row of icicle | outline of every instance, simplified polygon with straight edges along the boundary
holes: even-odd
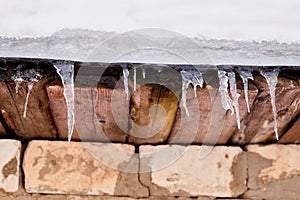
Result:
[[[234,71],[227,72],[222,70],[218,70],[219,85],[219,91],[221,95],[221,99],[222,107],[226,110],[231,110],[232,114],[236,113],[237,126],[240,130],[240,122],[239,105],[238,100],[241,94],[237,93],[236,79]],[[260,74],[266,79],[269,89],[271,98],[271,102],[274,120],[274,130],[276,139],[279,140],[277,124],[277,114],[275,102],[275,91],[277,83],[277,79],[279,72],[279,68],[275,68],[271,71],[266,71],[260,70]],[[193,85],[195,93],[196,98],[196,87],[198,86],[202,87],[204,82],[202,76],[201,72],[197,71],[192,71],[195,73],[191,73],[187,71],[181,71],[182,81],[182,103],[188,117],[189,115],[188,109],[186,103],[186,95],[189,84]],[[243,82],[244,86],[244,92],[247,109],[248,113],[250,113],[250,108],[248,96],[248,80],[253,80],[253,77],[251,71],[238,71],[239,74]],[[228,81],[229,83],[229,89],[231,94],[230,98],[228,91]]]
[[[221,95],[221,99],[222,107],[226,110],[231,110],[231,113],[236,115],[237,125],[238,129],[240,129],[240,124],[239,105],[238,100],[240,96],[237,92],[235,73],[233,71],[227,72],[222,70],[218,70],[219,85],[219,91]],[[64,89],[64,95],[67,105],[68,127],[68,141],[71,141],[72,134],[74,129],[75,120],[74,97],[74,65],[69,63],[59,63],[54,66],[62,81]],[[182,84],[182,95],[181,100],[187,116],[189,116],[189,113],[186,102],[186,95],[190,84],[193,84],[195,97],[197,97],[197,86],[202,87],[204,82],[201,72],[194,70],[181,70]],[[274,68],[273,70],[268,72],[261,70],[260,73],[266,80],[269,87],[273,114],[274,118],[274,130],[276,138],[278,141],[277,120],[276,122],[277,115],[275,103],[275,87],[276,87],[279,70],[278,68]],[[254,80],[251,71],[241,71],[243,70],[237,72],[242,79],[244,86],[244,93],[248,112],[250,112],[250,109],[248,97],[248,80]],[[37,79],[33,79],[27,83],[28,87],[24,109],[23,117],[26,118],[27,109],[29,96]],[[129,92],[128,83],[129,71],[127,67],[123,67],[124,87],[127,98],[129,98]],[[16,82],[16,93],[18,93],[20,83],[24,80],[20,77],[15,77],[14,81]],[[133,67],[133,81],[134,83],[133,90],[136,91],[136,80],[137,72],[136,67]],[[144,79],[146,76],[146,70],[142,67],[142,75]],[[229,84],[229,89],[231,96],[231,98],[228,92],[228,82]]]

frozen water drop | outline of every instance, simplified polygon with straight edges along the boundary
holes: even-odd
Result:
[[[71,140],[74,128],[75,120],[75,115],[74,110],[75,112],[74,101],[74,65],[71,63],[61,62],[63,63],[58,63],[54,65],[54,66],[62,81],[64,89],[64,95],[66,102],[67,106],[68,126],[68,141],[70,142]]]
[[[260,70],[261,75],[264,76],[264,77],[266,80],[269,88],[271,99],[272,108],[274,120],[274,129],[275,135],[277,140],[279,140],[278,131],[277,118],[277,114],[275,100],[275,91],[278,79],[279,69],[277,68],[275,68],[271,71],[266,71]]]
[[[129,71],[128,70],[126,67],[123,67],[123,71],[124,81],[124,85],[127,101],[129,99],[129,95],[128,82]]]
[[[221,95],[221,99],[222,107],[226,110],[230,109],[232,114],[234,113],[234,109],[232,104],[232,100],[229,96],[228,91],[228,77],[226,76],[226,72],[222,70],[218,70],[218,75],[220,87],[219,85],[219,91]]]
[[[244,86],[244,90],[245,100],[247,105],[247,109],[248,113],[250,113],[250,109],[248,95],[248,82],[249,78],[251,80],[253,80],[253,77],[251,72],[249,71],[239,71],[239,74],[243,82]]]
[[[232,98],[232,106],[233,106],[235,110],[237,123],[238,129],[240,129],[240,121],[239,108],[239,104],[238,99],[240,96],[241,95],[237,93],[236,81],[235,74],[234,72],[228,72],[228,74],[230,90]]]

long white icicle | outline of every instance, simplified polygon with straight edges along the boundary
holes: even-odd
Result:
[[[23,118],[26,118],[27,114],[28,103],[30,94],[33,88],[34,84],[34,82],[28,82],[27,85],[28,89],[25,102],[23,114]]]
[[[278,132],[277,115],[276,107],[275,96],[275,91],[278,79],[279,69],[277,68],[275,68],[271,71],[266,71],[260,70],[261,75],[264,76],[264,77],[266,80],[269,88],[271,99],[272,108],[274,120],[274,129],[275,135],[277,140],[279,140]]]
[[[124,81],[124,85],[127,101],[129,99],[129,95],[128,80],[129,72],[127,68],[125,67],[123,67],[123,71]]]
[[[70,63],[60,63],[55,65],[54,66],[62,81],[64,89],[64,95],[66,102],[67,106],[68,126],[68,141],[70,142],[71,140],[74,128],[75,121],[75,117],[74,94],[74,65]]]
[[[232,98],[232,106],[233,106],[235,110],[237,123],[238,129],[240,129],[240,121],[239,108],[239,104],[238,99],[240,96],[241,95],[237,93],[236,81],[235,74],[234,72],[228,72],[228,76],[229,80],[230,90]]]
[[[253,80],[253,77],[251,72],[249,71],[239,71],[239,74],[243,82],[244,86],[244,91],[245,99],[247,106],[247,110],[249,114],[250,112],[250,108],[248,96],[248,82],[249,78],[251,80]]]
[[[230,109],[232,114],[234,113],[234,109],[233,107],[231,98],[229,97],[228,90],[228,77],[226,76],[226,72],[222,70],[218,70],[218,75],[220,87],[219,85],[219,91],[221,94],[221,99],[222,107],[226,110]]]

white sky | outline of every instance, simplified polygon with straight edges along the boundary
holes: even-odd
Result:
[[[300,42],[300,0],[189,0],[110,0],[106,1],[96,0],[0,0],[0,36],[36,36],[49,35],[63,28],[83,28],[96,30],[122,32],[142,28],[162,28],[167,29],[191,36],[222,39],[249,40],[274,40],[291,42],[295,41]]]

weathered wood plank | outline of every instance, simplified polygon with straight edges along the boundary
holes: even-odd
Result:
[[[45,90],[45,86],[49,81],[52,77],[45,77],[39,81],[35,82],[29,96],[28,101],[26,117],[23,117],[25,107],[25,103],[28,90],[27,82],[20,83],[18,93],[16,93],[15,86],[16,86],[15,82],[0,82],[1,93],[0,106],[3,118],[11,132],[17,136],[23,139],[42,138],[55,138],[57,133],[51,115],[47,95]]]
[[[260,76],[255,76],[253,82],[260,91],[253,105],[253,108],[251,112],[246,118],[241,125],[241,130],[237,131],[232,138],[232,142],[235,144],[261,143],[270,141],[275,140],[274,127],[274,120],[272,111],[271,100],[269,92],[269,88],[264,78]],[[282,77],[278,78],[278,82],[276,90],[276,101],[277,117],[278,129],[279,137],[284,134],[285,130],[289,124],[300,111],[300,87]]]
[[[6,130],[4,128],[1,122],[0,125],[0,135],[1,137],[6,136],[7,136]]]
[[[279,141],[278,143],[285,144],[287,144],[300,143],[300,117],[298,117],[296,121],[293,124],[290,129],[287,130],[287,131],[282,137]]]
[[[167,88],[163,86],[157,85],[143,85],[136,90],[132,96],[131,101],[130,115],[131,115],[130,125],[131,129],[130,130],[129,142],[136,144],[154,144],[161,143],[166,141],[172,128],[178,107],[178,100],[176,96],[172,91]]]
[[[74,87],[75,99],[75,128],[72,136],[72,140],[99,141],[125,142],[127,130],[122,130],[128,128],[128,118],[123,117],[121,121],[115,121],[115,115],[128,116],[129,110],[128,106],[124,105],[126,101],[125,92],[120,90],[115,90],[101,86],[97,88],[85,87]],[[63,139],[67,139],[68,134],[67,119],[67,109],[65,99],[63,95],[63,87],[60,81],[55,81],[47,85],[47,92],[49,97],[49,101],[52,114],[54,120],[58,131],[59,138]],[[113,104],[118,109],[118,113],[113,113],[112,106]],[[112,104],[112,99],[113,97],[114,103]]]
[[[176,120],[168,143],[189,143],[222,144],[226,144],[237,128],[237,123],[235,114],[231,114],[231,111],[225,111],[222,106],[221,101],[221,96],[217,89],[197,88],[197,98],[194,97],[194,92],[192,88],[189,88],[187,95],[187,107],[190,115],[188,117],[185,112],[182,103],[180,104],[180,108],[177,113]],[[241,122],[248,113],[243,89],[237,91],[241,95],[239,99],[239,109]],[[257,90],[249,90],[248,97],[249,95],[249,104],[251,106],[257,94]]]

